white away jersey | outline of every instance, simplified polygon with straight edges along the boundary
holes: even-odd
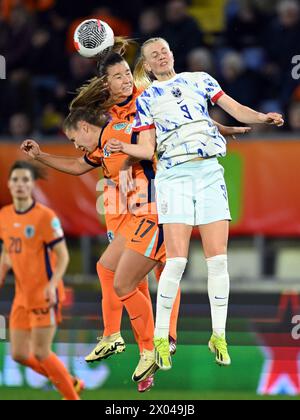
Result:
[[[214,105],[224,93],[216,80],[206,73],[182,73],[165,82],[155,81],[137,100],[137,114],[133,126],[133,130],[138,132],[156,127],[157,148],[159,160],[158,171],[164,170],[199,157],[207,158],[214,156],[220,157],[226,155],[226,140],[220,133],[210,117],[208,110],[208,103],[209,99]]]

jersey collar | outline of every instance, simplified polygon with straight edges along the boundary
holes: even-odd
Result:
[[[132,95],[126,99],[127,100],[121,103],[116,105],[116,106],[121,107],[123,107],[130,103],[133,99],[133,95]]]
[[[23,211],[19,211],[15,209],[14,209],[16,214],[20,215],[24,215],[27,214],[33,210],[36,205],[36,201],[34,200],[32,205],[26,210],[22,212]]]

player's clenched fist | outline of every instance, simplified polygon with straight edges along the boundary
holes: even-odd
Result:
[[[21,146],[21,150],[26,154],[32,158],[35,159],[41,154],[41,150],[39,145],[33,140],[27,140],[23,142]]]
[[[284,120],[282,115],[277,113],[270,113],[266,114],[263,114],[263,121],[261,122],[272,125],[277,125],[275,126],[280,127],[284,125]]]

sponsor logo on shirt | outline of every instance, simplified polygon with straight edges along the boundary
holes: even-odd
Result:
[[[113,129],[117,131],[121,131],[126,129],[128,124],[126,123],[120,123],[113,125]]]
[[[61,224],[60,220],[58,218],[54,218],[51,223],[51,226],[54,231],[54,233],[56,238],[60,238],[64,236],[64,233]]]

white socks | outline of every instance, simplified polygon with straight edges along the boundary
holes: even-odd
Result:
[[[217,336],[225,336],[228,310],[230,287],[230,281],[228,271],[228,259],[227,255],[221,255],[207,259],[208,273],[208,291],[210,300],[213,331]],[[164,270],[161,276],[158,289],[155,338],[169,338],[170,319],[173,307],[188,260],[185,258],[173,258],[168,259]]]
[[[228,271],[228,259],[227,255],[222,255],[207,259],[208,271],[208,291],[210,300],[213,329],[214,333],[219,336],[225,336],[228,311],[230,288],[230,281]]]
[[[180,285],[188,260],[185,258],[173,258],[171,259],[167,259],[166,265],[159,282],[157,301],[157,311],[156,322],[155,337],[157,338],[169,338],[170,320],[173,306],[177,296]]]

